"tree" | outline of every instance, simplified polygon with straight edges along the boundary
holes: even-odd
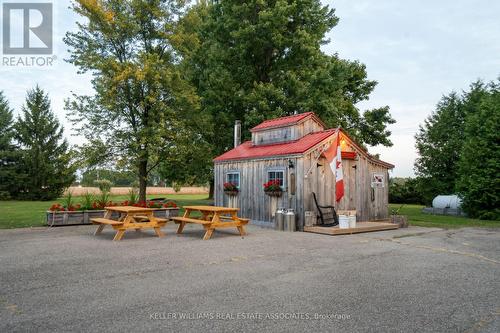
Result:
[[[365,66],[359,62],[340,59],[337,55],[330,56],[323,53],[319,47],[327,42],[324,35],[337,24],[338,19],[328,6],[322,6],[320,0],[270,1],[251,0],[247,1],[226,0],[212,3],[202,2],[192,8],[186,19],[191,30],[197,33],[198,43],[189,48],[183,48],[184,56],[191,64],[191,77],[201,99],[202,110],[211,115],[213,125],[205,140],[211,143],[211,153],[213,157],[232,147],[232,129],[235,120],[242,120],[244,137],[249,137],[249,129],[265,119],[310,111],[314,111],[331,127],[341,126],[362,143],[373,145],[381,144],[391,145],[386,125],[394,122],[387,107],[367,111],[361,114],[355,103],[366,100],[377,82],[368,80]]]
[[[21,156],[13,141],[14,137],[13,118],[12,111],[9,106],[8,101],[0,90],[0,199],[9,199],[17,194],[19,183],[22,179],[23,175],[20,168]]]
[[[412,204],[424,204],[423,200],[418,184],[418,179],[414,178],[396,178],[398,177],[389,179],[389,203]]]
[[[436,195],[441,194],[448,194],[455,193],[455,183],[458,176],[458,171],[457,162],[459,158],[464,137],[462,131],[465,121],[466,111],[461,98],[457,93],[453,92],[447,96],[443,96],[437,105],[435,111],[424,121],[415,137],[416,141],[416,146],[419,157],[416,159],[415,166],[416,173],[419,178],[419,186],[424,198],[425,203],[429,204]]]
[[[487,90],[487,94],[481,94],[480,101],[474,101],[478,107],[477,111],[468,114],[465,127],[463,133],[464,141],[458,164],[459,178],[457,184],[457,188],[463,200],[463,207],[469,216],[484,219],[500,220],[500,180],[498,176],[500,172],[500,80],[495,83],[491,83],[482,91]],[[469,94],[470,99],[478,96]]]
[[[137,180],[136,173],[130,171],[124,170],[96,169],[87,170],[82,173],[81,186],[95,186],[95,181],[101,179],[107,179],[111,181],[115,186],[132,186]]]
[[[50,200],[58,197],[75,179],[74,174],[75,170],[71,162],[71,155],[68,151],[68,143],[63,137],[63,128],[51,110],[49,96],[37,85],[35,88],[28,91],[25,104],[22,108],[22,115],[18,119],[15,125],[15,137],[23,151],[23,168],[28,178],[21,186],[19,195],[21,199],[40,200]]]
[[[333,10],[315,0],[285,1],[242,1],[228,0],[209,5],[203,3],[193,9],[201,19],[198,31],[199,47],[188,56],[193,65],[193,79],[201,97],[202,108],[214,117],[214,125],[210,142],[215,142],[216,153],[222,152],[231,146],[232,138],[231,130],[221,133],[220,128],[231,128],[235,119],[243,120],[244,131],[269,118],[314,110],[330,127],[341,126],[347,129],[363,143],[391,145],[385,126],[393,121],[386,107],[369,111],[361,115],[355,104],[367,98],[377,83],[366,79],[366,67],[359,62],[340,59],[337,55],[329,56],[323,53],[319,47],[328,42],[324,37],[338,22]]]
[[[88,1],[77,0],[72,9],[86,19],[84,23],[78,23],[78,32],[66,34],[65,42],[72,49],[69,62],[79,67],[81,72],[91,71],[94,77],[92,82],[95,92],[95,96],[74,96],[73,100],[67,102],[67,107],[80,134],[88,138],[87,151],[97,147],[102,158],[128,160],[138,175],[140,200],[145,200],[148,175],[161,163],[168,163],[171,155],[186,146],[186,138],[199,138],[205,118],[198,114],[198,97],[182,73],[182,58],[176,48],[177,44],[185,44],[190,35],[177,32],[179,18],[183,16],[184,1],[166,0],[134,1],[118,0]]]

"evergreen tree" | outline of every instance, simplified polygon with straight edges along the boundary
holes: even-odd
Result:
[[[500,101],[500,80],[496,83],[491,83],[487,88],[487,93],[475,94],[469,94],[469,99],[478,106],[477,110],[468,114],[463,134],[464,142],[458,163],[459,177],[457,184],[457,188],[463,200],[463,207],[469,216],[484,219],[500,220]]]
[[[14,135],[13,124],[14,126],[12,111],[9,106],[7,100],[0,90],[0,200],[10,198],[16,194],[18,189],[19,183],[22,182],[22,173],[20,167],[20,153],[13,142]]]
[[[63,137],[63,128],[51,110],[49,98],[40,87],[36,87],[28,91],[25,104],[22,109],[22,114],[18,119],[15,125],[15,136],[23,151],[23,168],[28,177],[21,188],[18,197],[31,200],[50,200],[58,197],[74,180],[74,170],[68,150],[68,144]]]

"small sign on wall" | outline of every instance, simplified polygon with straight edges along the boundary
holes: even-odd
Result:
[[[371,187],[374,188],[383,188],[385,185],[385,175],[382,173],[373,173],[372,176]]]

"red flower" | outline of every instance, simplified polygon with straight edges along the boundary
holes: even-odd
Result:
[[[280,181],[276,179],[277,180],[271,180],[264,184],[263,183],[264,191],[282,191],[281,184],[280,186]]]
[[[231,182],[227,182],[223,184],[224,190],[225,191],[237,191],[235,192],[239,191],[239,190],[236,184]]]
[[[164,209],[165,208],[169,208],[169,207],[173,208],[177,208],[177,204],[173,201],[169,201],[163,204]]]

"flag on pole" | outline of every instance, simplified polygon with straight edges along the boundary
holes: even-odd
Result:
[[[340,133],[341,132],[337,131],[337,135],[332,144],[325,152],[324,154],[326,158],[330,165],[330,167],[335,176],[336,186],[335,184],[336,194],[336,201],[339,202],[344,195],[344,190],[343,173],[341,155],[340,137]]]

